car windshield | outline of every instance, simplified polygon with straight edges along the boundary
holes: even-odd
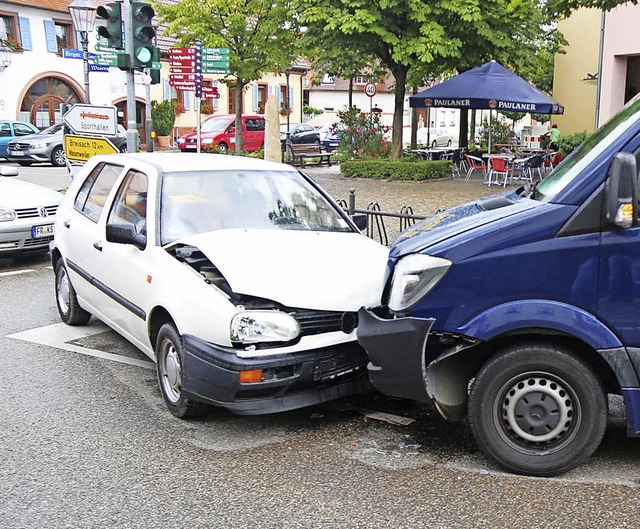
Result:
[[[230,123],[230,119],[215,118],[213,119],[209,119],[203,122],[201,126],[201,132],[223,132]]]
[[[578,147],[546,178],[536,186],[533,198],[542,201],[550,201],[566,187],[602,153],[626,130],[637,122],[637,115],[640,110],[640,97],[631,101]]]
[[[62,123],[58,123],[51,126],[41,131],[40,134],[56,134],[62,131],[63,124]]]
[[[163,245],[187,236],[206,232],[233,228],[352,232],[349,223],[317,189],[297,173],[284,171],[203,171],[193,172],[168,173],[163,176],[160,219],[161,241]]]

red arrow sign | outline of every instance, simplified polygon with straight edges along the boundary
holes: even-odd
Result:
[[[189,67],[193,69],[195,66],[195,61],[191,59],[187,58],[183,58],[181,59],[170,59],[169,64],[170,66],[185,67]]]
[[[191,74],[195,73],[194,68],[195,67],[189,66],[174,66],[170,67],[170,73],[181,74]]]
[[[195,81],[196,79],[196,74],[191,73],[189,74],[175,74],[171,73],[169,76],[170,80],[177,81]]]
[[[208,98],[219,98],[220,96],[218,90],[218,88],[216,87],[203,86],[202,89],[202,96]]]
[[[182,81],[175,81],[169,80],[169,84],[172,86],[181,90],[190,91],[195,91],[196,87],[195,83],[194,82]]]
[[[195,48],[169,48],[169,54],[170,58],[188,58],[195,59]]]

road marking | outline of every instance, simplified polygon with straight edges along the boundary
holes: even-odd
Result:
[[[34,272],[36,271],[33,269],[21,269],[23,270],[18,270],[6,272],[0,272],[0,277],[16,275]]]
[[[99,321],[93,321],[85,326],[70,326],[63,323],[59,323],[15,333],[7,336],[9,338],[52,347],[76,353],[149,369],[155,369],[155,364],[152,362],[128,357],[67,343],[76,340],[104,332],[111,329]]]

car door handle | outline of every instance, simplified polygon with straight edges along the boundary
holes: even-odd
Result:
[[[93,245],[94,248],[99,251],[102,251],[102,246],[101,242],[94,242]]]
[[[63,222],[63,226],[66,228],[70,228],[70,224],[71,225],[69,220],[64,220]]]

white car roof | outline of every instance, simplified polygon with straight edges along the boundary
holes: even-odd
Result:
[[[160,166],[163,172],[180,172],[204,170],[271,170],[296,172],[298,170],[290,165],[241,156],[201,153],[156,152],[152,153],[133,153],[115,154],[92,157],[92,161],[104,161],[112,163],[126,163],[126,160],[133,160]]]

